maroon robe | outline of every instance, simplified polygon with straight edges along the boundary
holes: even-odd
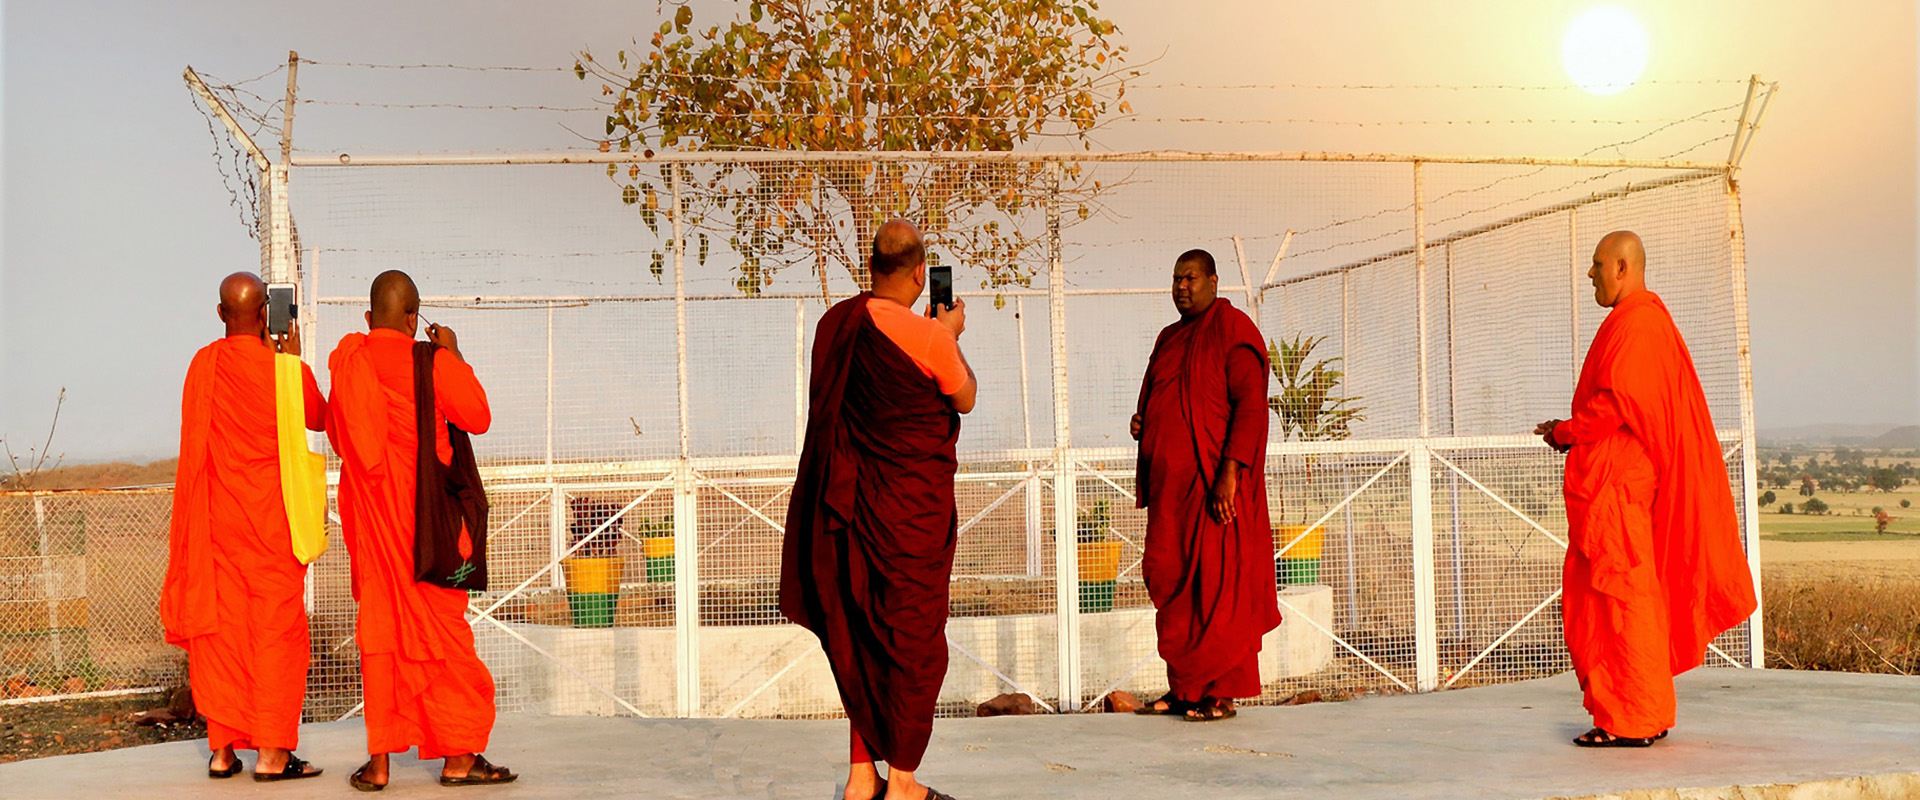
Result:
[[[954,486],[959,418],[936,384],[872,322],[865,293],[831,307],[819,324],[814,348],[808,426],[785,529],[780,596],[784,616],[816,633],[824,647],[852,727],[874,757],[902,770],[916,770],[929,742],[936,703],[949,661],[944,631],[957,532]]]
[[[1164,328],[1155,343],[1138,405],[1143,421],[1137,479],[1139,506],[1149,509],[1143,572],[1156,615],[1159,654],[1167,664],[1171,693],[1183,702],[1259,695],[1258,655],[1264,635],[1280,624],[1264,476],[1267,432],[1267,349],[1253,321],[1223,298],[1216,298],[1205,312]],[[1215,523],[1206,508],[1221,459],[1230,458],[1241,464],[1234,522]]]

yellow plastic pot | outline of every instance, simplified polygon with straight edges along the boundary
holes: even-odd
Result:
[[[564,560],[565,577],[569,593],[578,594],[601,594],[617,592],[617,559],[612,557],[575,557]]]
[[[1117,577],[1122,546],[1120,541],[1102,541],[1078,544],[1079,566],[1079,580],[1083,583],[1092,583],[1113,582]]]
[[[1308,531],[1305,525],[1274,525],[1272,529],[1276,551],[1284,547],[1298,538],[1291,548],[1280,554],[1280,558],[1303,559],[1320,559],[1322,550],[1323,528],[1315,528],[1302,538],[1301,533]]]

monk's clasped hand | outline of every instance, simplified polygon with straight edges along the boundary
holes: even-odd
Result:
[[[1561,420],[1549,420],[1536,426],[1534,434],[1540,436],[1545,444],[1556,451],[1562,453],[1566,453],[1571,449],[1571,445],[1565,445],[1557,441],[1554,437],[1554,432]]]

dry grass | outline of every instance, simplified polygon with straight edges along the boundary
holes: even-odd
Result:
[[[1768,667],[1796,669],[1920,675],[1920,576],[1835,570],[1768,570],[1763,579]]]

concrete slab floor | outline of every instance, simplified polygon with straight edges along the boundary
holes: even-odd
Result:
[[[1660,789],[1803,783],[1861,776],[1920,772],[1920,677],[1712,669],[1694,671],[1679,680],[1680,722],[1671,738],[1645,750],[1586,750],[1568,743],[1588,726],[1572,676],[1485,688],[1283,708],[1247,708],[1236,720],[1204,724],[1126,714],[940,720],[921,775],[928,783],[960,798],[1109,798],[1116,800],[1187,798],[1523,798],[1570,797]],[[837,798],[847,739],[845,721],[674,720],[504,715],[487,756],[524,775],[516,785],[457,790],[465,798]],[[11,798],[174,797],[253,797],[295,799],[353,796],[345,777],[364,760],[362,724],[358,720],[305,726],[300,754],[328,770],[318,779],[277,784],[206,780],[204,742],[182,742],[0,765],[0,796]],[[435,783],[438,764],[397,757],[388,797],[439,797],[450,791]]]

